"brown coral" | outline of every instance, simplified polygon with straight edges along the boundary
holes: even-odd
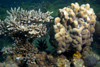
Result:
[[[94,28],[96,21],[96,16],[92,8],[91,9],[89,4],[84,5],[86,4],[79,6],[79,4],[77,3],[72,3],[70,7],[64,7],[63,9],[59,9],[59,14],[58,16],[60,17],[55,18],[55,23],[54,28],[56,35],[55,33],[55,38],[58,42],[58,53],[61,53],[67,51],[69,50],[67,49],[72,49],[70,50],[74,49],[80,51],[82,50],[82,46],[84,45],[86,46],[92,42],[92,37],[95,30]],[[60,30],[63,29],[62,31]],[[68,45],[70,46],[67,46]],[[71,45],[71,48],[70,47]]]
[[[5,62],[1,63],[0,62],[0,67],[18,67],[18,63],[15,62],[11,57],[12,56],[7,56],[7,58]]]

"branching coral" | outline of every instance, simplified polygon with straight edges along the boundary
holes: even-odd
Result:
[[[55,18],[55,23],[54,27],[55,31],[55,38],[58,42],[58,53],[61,53],[66,51],[75,49],[76,50],[81,51],[82,49],[83,44],[85,46],[89,46],[93,40],[92,37],[95,30],[94,28],[96,21],[96,16],[92,8],[91,9],[89,4],[84,5],[86,4],[84,4],[80,6],[79,5],[78,3],[72,3],[70,7],[64,7],[63,9],[59,9],[59,15],[57,16],[60,16]]]
[[[24,64],[21,66],[20,65],[23,61],[27,67],[72,67],[74,64],[74,67],[85,67],[84,64],[84,63],[81,57],[80,50],[83,54],[83,50],[88,47],[91,43],[92,41],[92,37],[95,30],[94,28],[96,20],[95,21],[96,17],[95,14],[92,8],[91,9],[89,4],[84,4],[80,6],[79,5],[78,3],[72,3],[71,6],[67,7],[62,8],[64,9],[59,9],[59,17],[56,17],[54,21],[55,24],[54,27],[55,34],[50,31],[49,30],[50,35],[50,37],[53,35],[54,35],[54,37],[50,38],[53,39],[55,41],[56,38],[56,42],[57,41],[55,44],[53,41],[49,42],[54,46],[55,45],[55,47],[53,47],[58,49],[53,50],[57,55],[52,54],[44,52],[47,47],[46,43],[42,43],[46,40],[42,41],[39,41],[39,45],[35,49],[34,44],[31,40],[36,37],[40,37],[46,35],[46,30],[47,32],[46,25],[42,22],[49,22],[51,21],[49,20],[54,18],[49,15],[53,13],[51,12],[42,13],[39,9],[39,11],[29,10],[31,11],[26,11],[21,8],[15,9],[17,8],[12,9],[12,7],[10,12],[8,11],[6,12],[10,15],[3,21],[0,21],[0,34],[2,34],[9,35],[13,37],[15,42],[13,45],[13,47],[4,47],[1,51],[5,54],[7,54],[13,58],[15,62],[17,62],[20,67],[24,67]],[[70,54],[70,58],[69,56]],[[73,58],[72,56],[73,54]],[[58,45],[57,43],[58,42]],[[67,54],[69,55],[66,55]]]
[[[59,56],[61,57],[56,57],[56,58],[51,55],[48,55],[44,52],[39,52],[38,49],[34,48],[34,44],[31,44],[27,42],[26,44],[16,44],[18,43],[14,44],[14,45],[13,49],[12,47],[7,47],[2,49],[2,52],[5,54],[9,54],[14,60],[15,61],[19,64],[20,67],[20,65],[22,62],[22,61],[26,63],[28,66],[29,67],[43,67],[44,66],[49,67],[50,65],[50,67],[54,66],[59,67],[63,67],[61,66],[66,67],[66,66],[70,67],[70,62],[66,59],[68,58],[64,57]]]
[[[50,19],[53,19],[52,15],[51,17],[50,14],[54,13],[52,12],[47,11],[46,13],[42,13],[39,9],[38,11],[32,10],[28,11],[24,10],[23,9],[19,7],[18,9],[14,8],[13,10],[12,7],[10,12],[8,11],[6,12],[10,15],[8,16],[7,17],[4,21],[0,21],[0,34],[7,34],[12,36],[15,37],[19,35],[21,38],[21,35],[25,37],[27,37],[31,38],[44,36],[46,33],[46,29],[47,31],[45,24],[43,24],[43,22],[50,22]],[[40,23],[41,21],[42,23]]]
[[[22,60],[26,61],[26,64],[34,63],[36,58],[36,56],[34,56],[38,53],[38,49],[34,48],[34,44],[33,44],[26,42],[26,44],[21,44],[17,43],[13,44],[15,46],[13,47],[7,47],[2,49],[2,51],[5,55],[6,54],[12,55],[13,58],[18,61],[22,61]]]

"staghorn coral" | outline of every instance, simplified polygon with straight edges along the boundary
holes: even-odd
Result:
[[[55,33],[55,39],[57,40],[58,44],[58,53],[61,53],[69,50],[73,50],[75,49],[77,51],[81,51],[83,49],[82,46],[88,47],[91,43],[93,41],[92,37],[95,30],[94,28],[96,21],[96,16],[92,8],[91,9],[89,4],[84,5],[86,4],[84,4],[80,6],[79,5],[78,3],[72,3],[71,6],[67,7],[62,8],[64,9],[59,9],[59,13],[58,16],[60,17],[56,17],[54,23],[55,23],[54,27]]]
[[[31,38],[44,36],[46,33],[47,29],[45,24],[42,23],[45,22],[50,22],[50,19],[53,19],[52,15],[51,17],[50,14],[54,13],[52,12],[47,11],[46,13],[42,13],[40,10],[40,8],[38,11],[32,10],[28,11],[23,9],[19,7],[18,9],[14,8],[13,10],[11,7],[11,11],[7,11],[7,13],[10,15],[8,16],[7,17],[4,21],[0,21],[0,34],[5,34],[6,35],[7,34],[12,36],[13,37],[21,37],[19,38],[23,37],[27,37]]]

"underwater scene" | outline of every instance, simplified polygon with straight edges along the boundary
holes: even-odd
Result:
[[[0,0],[0,67],[100,67],[100,0]]]

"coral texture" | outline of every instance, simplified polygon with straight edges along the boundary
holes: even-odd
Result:
[[[7,47],[2,49],[2,51],[5,55],[6,54],[12,55],[13,59],[14,59],[20,62],[23,60],[27,62],[25,63],[29,65],[32,63],[32,65],[35,61],[36,57],[35,55],[38,53],[38,49],[34,48],[34,44],[32,44],[28,42],[27,42],[24,44],[23,44],[19,42],[14,44],[13,43],[14,47]]]
[[[79,51],[75,51],[77,52],[73,54],[73,58],[81,58],[81,55]]]
[[[15,37],[19,35],[21,37],[23,35],[26,37],[30,37],[31,38],[44,36],[46,33],[47,29],[44,23],[43,25],[43,22],[50,22],[50,19],[53,19],[52,15],[51,17],[50,14],[54,13],[52,12],[47,11],[46,13],[42,13],[39,9],[38,11],[33,10],[27,11],[19,7],[18,9],[14,8],[13,10],[11,7],[11,11],[7,11],[7,13],[10,15],[8,16],[7,17],[4,21],[0,21],[0,30],[1,28],[0,34],[7,34],[12,36]]]
[[[74,67],[85,67],[84,62],[82,59],[78,58],[79,59],[73,59],[73,61]]]
[[[87,55],[84,59],[84,65],[89,66],[87,67],[92,67],[96,65],[98,61],[97,58],[94,57],[90,55]]]
[[[0,67],[18,67],[18,64],[12,60],[14,59],[11,58],[11,56],[7,56],[7,58],[5,62],[1,63],[0,62]]]
[[[44,37],[44,41],[39,41],[37,44],[34,43],[35,39],[35,37],[40,37],[46,35],[47,29],[45,24],[43,23],[46,22],[50,22],[50,19],[53,19],[53,17],[49,15],[53,13],[51,12],[42,13],[39,9],[39,11],[30,10],[30,11],[23,10],[23,9],[19,7],[18,9],[14,8],[13,10],[12,7],[10,12],[8,11],[6,12],[10,15],[3,21],[0,21],[0,34],[3,34],[11,36],[13,39],[14,37],[14,42],[13,47],[8,46],[3,48],[2,51],[5,56],[6,53],[8,59],[4,63],[0,63],[1,66],[10,67],[32,67],[74,67],[85,67],[84,64],[83,58],[89,53],[86,54],[85,49],[88,48],[93,40],[92,38],[95,30],[94,28],[96,21],[96,16],[92,8],[91,9],[89,4],[84,4],[80,6],[79,5],[78,3],[72,3],[71,6],[67,7],[62,8],[64,9],[59,9],[58,17],[55,18],[54,23],[54,29],[55,34],[51,31],[53,27],[51,27],[51,30],[48,30],[51,35],[54,35],[49,37],[50,34],[47,34],[48,37],[48,40],[50,41],[49,39],[54,40],[54,41],[51,41],[52,47],[53,45],[56,46],[52,48],[54,52],[50,52],[45,50],[48,49],[49,45],[51,46],[46,39],[47,39],[47,36],[45,39]],[[11,62],[7,62],[9,61],[9,58]],[[45,42],[45,40],[46,40],[48,42]],[[51,49],[51,47],[50,46],[50,51]],[[56,43],[54,43],[55,40]],[[58,41],[58,45],[57,43]],[[89,61],[91,61],[90,59]],[[50,38],[51,37],[53,38]],[[54,38],[56,39],[53,39]],[[96,58],[96,55],[95,56]],[[98,62],[98,59],[97,60]],[[5,63],[7,64],[4,64]]]
[[[26,44],[17,44],[19,43],[14,44],[14,45],[13,49],[12,47],[7,47],[2,49],[2,52],[5,54],[7,54],[11,56],[11,58],[15,59],[14,60],[14,62],[15,60],[18,65],[19,63],[19,67],[22,67],[20,65],[22,65],[24,65],[20,63],[25,62],[23,63],[27,64],[28,67],[45,67],[43,66],[50,67],[54,67],[52,66],[61,67],[70,67],[70,63],[68,59],[64,56],[62,56],[56,57],[56,58],[51,55],[49,55],[44,52],[39,52],[38,49],[34,48],[34,44],[31,44],[27,42]],[[3,63],[0,64],[5,65]]]
[[[64,9],[59,9],[59,13],[58,17],[55,18],[55,23],[54,27],[55,31],[55,38],[58,42],[58,53],[61,53],[66,51],[75,49],[76,50],[81,51],[83,49],[82,46],[84,46],[84,48],[88,46],[90,45],[93,40],[92,37],[95,30],[94,28],[96,21],[96,16],[92,8],[91,9],[89,4],[84,5],[86,4],[84,4],[80,6],[79,5],[78,3],[72,3],[71,6],[67,7],[62,8]]]

